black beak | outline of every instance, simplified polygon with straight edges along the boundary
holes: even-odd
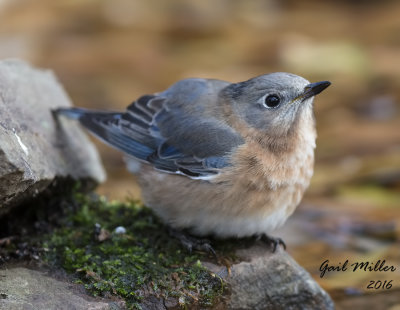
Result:
[[[330,85],[332,84],[328,81],[322,81],[320,82],[312,83],[306,86],[305,88],[303,100],[305,100],[314,96],[320,93]]]

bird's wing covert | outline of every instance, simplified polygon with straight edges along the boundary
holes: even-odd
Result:
[[[194,91],[197,95],[188,97],[181,94],[177,96],[171,91],[167,91],[158,95],[144,95],[128,106],[125,113],[114,114],[98,113],[88,114],[79,120],[93,132],[112,146],[139,159],[150,163],[156,168],[166,172],[180,174],[195,178],[207,178],[218,173],[219,169],[229,165],[229,155],[232,150],[244,142],[241,136],[230,127],[216,118],[204,116],[201,98],[201,92],[194,86]],[[197,105],[194,109],[190,106],[195,100]],[[186,100],[191,102],[181,102]]]

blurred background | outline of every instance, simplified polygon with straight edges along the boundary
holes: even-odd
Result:
[[[39,67],[53,69],[76,106],[113,110],[122,110],[140,95],[161,91],[179,79],[190,77],[216,78],[236,82],[267,72],[286,71],[300,75],[311,81],[330,80],[333,85],[315,99],[315,108],[318,130],[315,173],[309,190],[295,214],[276,235],[283,237],[288,245],[288,250],[334,298],[339,309],[372,307],[376,309],[400,309],[400,8],[400,2],[363,0],[344,1],[212,0],[187,1],[179,0],[160,1],[156,0],[0,0],[0,58],[22,58]],[[112,199],[141,198],[133,176],[126,172],[121,154],[97,142],[108,174],[108,181],[97,190]],[[328,258],[330,263],[386,260],[386,265],[395,265],[397,272],[338,272],[319,277],[320,264]],[[393,280],[391,289],[365,289],[371,280]]]

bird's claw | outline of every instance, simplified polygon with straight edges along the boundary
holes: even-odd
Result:
[[[281,238],[276,237],[272,237],[265,234],[264,234],[260,236],[260,240],[269,245],[272,245],[272,252],[275,253],[277,249],[278,246],[281,245],[285,251],[287,247],[285,243]]]
[[[182,245],[187,249],[190,254],[193,250],[202,251],[207,252],[205,253],[210,253],[215,257],[217,257],[216,253],[212,246],[211,247],[210,240],[197,238],[183,231],[170,228],[169,229],[169,234],[176,239],[179,240]]]

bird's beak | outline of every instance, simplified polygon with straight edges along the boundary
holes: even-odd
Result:
[[[303,101],[316,95],[320,93],[330,85],[332,84],[328,81],[322,81],[320,82],[312,83],[306,86],[303,93],[302,98]]]

